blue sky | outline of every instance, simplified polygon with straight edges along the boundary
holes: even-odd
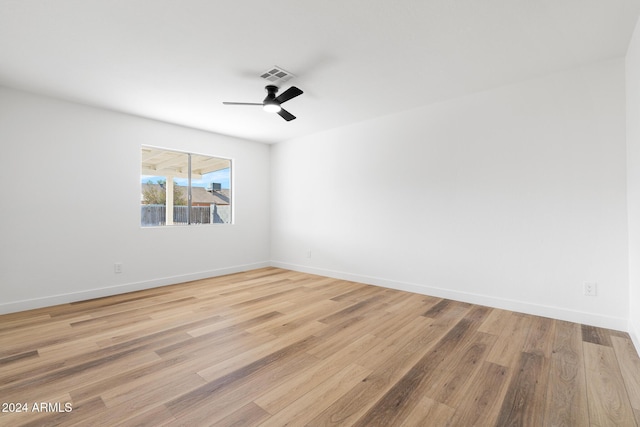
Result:
[[[227,168],[202,175],[204,177],[200,180],[192,180],[192,187],[207,187],[211,182],[220,183],[222,189],[230,189],[230,168]],[[155,183],[159,180],[164,180],[166,177],[143,175],[141,177],[141,183]],[[174,178],[176,183],[181,186],[186,186],[189,181],[185,178]]]

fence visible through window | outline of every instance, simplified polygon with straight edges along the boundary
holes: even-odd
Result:
[[[229,206],[214,206],[192,206],[190,219],[192,224],[198,224],[229,223]],[[148,205],[141,205],[141,226],[161,226],[166,225],[166,205],[150,204]],[[174,224],[188,224],[187,210],[188,206],[173,206],[173,220]]]

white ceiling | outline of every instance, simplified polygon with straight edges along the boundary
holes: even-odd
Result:
[[[177,124],[265,142],[276,142],[526,79],[547,73],[624,55],[640,10],[640,0],[344,0],[340,1],[266,0],[224,1],[218,0],[0,0],[0,84]],[[298,76],[283,86],[296,85],[306,92],[283,106],[299,118],[289,123],[256,107],[222,106],[222,101],[262,102],[266,82],[258,76],[275,64]]]

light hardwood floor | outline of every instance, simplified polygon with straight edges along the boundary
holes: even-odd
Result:
[[[636,426],[640,425],[640,360],[626,333],[415,294],[273,268],[259,270],[105,298],[0,316],[0,410],[0,426],[82,425],[93,426],[138,425],[282,426],[286,425],[429,426]]]

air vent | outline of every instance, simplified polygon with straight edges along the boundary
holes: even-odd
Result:
[[[260,77],[278,86],[282,84],[295,77],[293,74],[277,66],[275,66],[262,73]]]

